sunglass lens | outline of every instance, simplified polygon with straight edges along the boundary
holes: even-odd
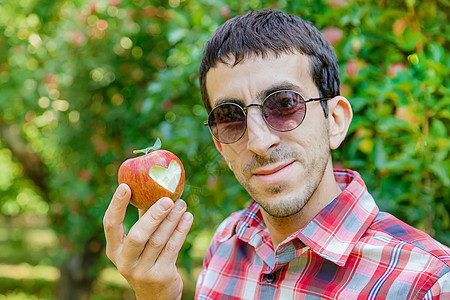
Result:
[[[304,100],[300,94],[290,91],[280,91],[271,95],[264,101],[263,110],[264,116],[268,124],[275,129],[281,131],[287,131],[292,130],[299,126],[305,117],[306,107]]]
[[[245,121],[245,115],[243,109],[239,105],[235,104],[231,104],[227,103],[218,106],[214,108],[209,117],[209,126],[213,135],[220,141],[224,143],[230,143],[234,142],[240,138],[244,132],[246,124]]]

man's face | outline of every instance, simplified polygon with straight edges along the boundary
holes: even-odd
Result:
[[[329,138],[326,119],[319,102],[307,103],[306,115],[302,124],[291,132],[278,132],[267,126],[261,115],[261,110],[257,107],[250,107],[247,111],[247,130],[240,140],[232,144],[222,144],[215,141],[217,147],[241,184],[266,213],[274,217],[286,217],[298,213],[312,196],[319,193],[319,187],[326,168],[331,166]],[[206,85],[212,108],[222,101],[238,102],[242,107],[254,103],[261,104],[268,91],[290,89],[299,92],[306,99],[320,96],[310,74],[308,57],[301,54],[285,54],[277,57],[273,56],[261,57],[251,56],[234,67],[221,63],[207,72]]]

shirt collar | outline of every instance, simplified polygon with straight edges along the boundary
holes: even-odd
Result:
[[[279,249],[290,244],[293,240],[298,239],[320,256],[337,264],[343,266],[347,260],[356,243],[367,230],[379,211],[372,197],[368,192],[364,182],[356,171],[335,169],[334,174],[337,182],[343,191],[339,196],[332,201],[323,209],[304,227],[280,244]],[[253,200],[244,210],[239,212],[240,216],[236,218],[234,222],[228,224],[228,230],[223,230],[220,240],[225,240],[235,235],[243,241],[252,244],[255,240],[260,241],[268,238],[268,232],[261,215],[259,205]]]
[[[345,186],[343,192],[323,209],[303,228],[298,231],[296,235],[301,241],[319,255],[341,266],[345,265],[348,258],[355,245],[372,223],[379,211],[378,207],[372,197],[368,192],[364,182],[357,172],[349,170],[335,170],[335,176],[336,180],[341,187]]]

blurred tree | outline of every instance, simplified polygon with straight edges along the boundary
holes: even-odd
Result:
[[[0,162],[8,166],[0,179],[0,207],[2,216],[13,216],[28,210],[35,213],[48,214],[66,257],[62,263],[58,299],[80,299],[89,295],[92,283],[105,263],[102,218],[117,183],[117,171],[121,162],[133,155],[131,150],[146,147],[160,136],[164,147],[179,155],[186,169],[187,183],[183,196],[196,219],[180,258],[181,263],[188,271],[191,267],[190,252],[195,235],[202,229],[213,229],[229,213],[243,207],[249,199],[213,146],[209,133],[201,124],[207,117],[201,103],[197,72],[203,45],[215,28],[226,20],[249,9],[274,8],[298,15],[314,23],[334,45],[340,62],[342,78],[342,94],[351,100],[355,115],[347,140],[340,150],[333,153],[336,164],[359,170],[381,208],[426,231],[446,244],[450,243],[449,194],[450,176],[448,131],[450,116],[448,108],[450,101],[448,85],[449,69],[446,1],[394,1],[306,0],[252,1],[193,0],[145,1],[141,0],[57,1],[22,0],[18,1],[0,1]],[[19,200],[26,186],[26,196],[40,205],[30,206]],[[127,218],[127,227],[136,220],[137,211],[131,208]],[[35,191],[30,193],[30,181]]]

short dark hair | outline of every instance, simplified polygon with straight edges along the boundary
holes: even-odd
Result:
[[[205,44],[199,70],[199,78],[203,103],[208,112],[212,110],[206,87],[206,75],[210,68],[215,67],[218,62],[227,64],[226,60],[234,56],[234,66],[252,55],[265,56],[269,53],[280,54],[292,54],[298,52],[308,56],[310,61],[311,76],[320,93],[320,97],[333,97],[339,95],[340,89],[339,68],[336,55],[332,46],[324,37],[320,31],[309,22],[298,17],[277,11],[264,9],[256,11],[251,11],[244,15],[237,16],[229,20],[219,27]],[[326,101],[321,101],[326,117],[328,113]]]

